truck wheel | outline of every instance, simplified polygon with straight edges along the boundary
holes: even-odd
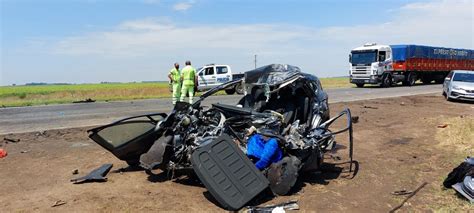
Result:
[[[416,79],[416,74],[412,72],[410,72],[406,77],[406,83],[404,83],[408,86],[412,86],[415,85]]]
[[[364,85],[364,83],[356,83],[356,85],[358,88],[362,88]]]
[[[232,89],[227,89],[225,90],[226,94],[231,95],[235,93],[235,88],[230,88]]]
[[[244,94],[244,88],[243,90],[242,83],[241,85],[240,83],[236,85],[235,88],[236,93],[240,95]]]
[[[381,88],[382,87],[390,87],[392,84],[392,75],[389,73],[385,74],[384,74],[382,78]]]

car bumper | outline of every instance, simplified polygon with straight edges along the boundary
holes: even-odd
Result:
[[[369,79],[355,79],[351,78],[350,81],[350,83],[359,84],[376,84],[380,83],[380,80],[378,76],[371,76],[371,78]]]
[[[459,100],[465,100],[474,101],[474,93],[469,93],[458,91],[451,91],[450,95],[449,93],[449,98]]]

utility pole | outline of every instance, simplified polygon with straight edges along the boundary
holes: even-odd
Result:
[[[255,53],[254,58],[255,70],[257,67],[257,53],[256,55]]]

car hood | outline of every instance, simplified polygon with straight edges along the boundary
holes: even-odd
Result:
[[[470,82],[454,81],[452,81],[451,85],[454,86],[459,87],[466,90],[474,90],[474,83]]]

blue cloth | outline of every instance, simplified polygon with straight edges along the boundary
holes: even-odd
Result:
[[[263,170],[271,164],[280,161],[283,157],[283,153],[281,149],[278,145],[276,138],[271,138],[266,142],[263,137],[259,134],[255,134],[249,138],[247,145],[247,155],[254,158],[258,160],[255,165],[258,169]]]

